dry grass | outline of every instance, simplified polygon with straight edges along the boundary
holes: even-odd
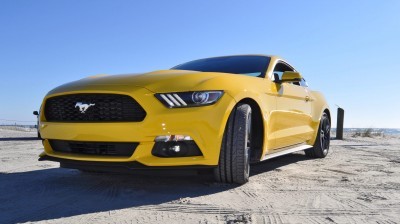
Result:
[[[379,129],[368,128],[364,129],[358,130],[352,134],[352,137],[371,137],[369,138],[378,137],[384,137],[384,131]]]

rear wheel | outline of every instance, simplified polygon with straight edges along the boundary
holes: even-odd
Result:
[[[327,114],[324,112],[321,118],[318,132],[313,148],[305,150],[305,154],[309,157],[316,158],[323,158],[327,156],[329,150],[330,140],[330,122]]]
[[[214,175],[217,181],[227,183],[234,183],[243,184],[249,181],[250,165],[251,130],[251,107],[246,104],[240,104],[231,112],[225,130],[221,147],[218,167],[214,171]]]

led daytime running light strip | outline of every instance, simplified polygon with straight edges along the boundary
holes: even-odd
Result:
[[[161,97],[171,106],[179,106],[184,105],[182,106],[187,106],[187,104],[176,94],[160,94]]]

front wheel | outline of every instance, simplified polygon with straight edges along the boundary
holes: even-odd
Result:
[[[250,165],[251,127],[251,107],[246,104],[240,104],[231,112],[226,126],[223,138],[220,152],[219,163],[214,172],[215,179],[220,182],[244,184],[249,181]]]
[[[324,112],[321,118],[318,132],[313,148],[312,148],[305,150],[305,152],[306,156],[314,158],[323,158],[327,156],[329,150],[330,142],[330,121],[327,114]]]

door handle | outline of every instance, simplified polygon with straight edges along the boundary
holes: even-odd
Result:
[[[306,102],[310,101],[310,97],[308,96],[306,96],[305,99]]]

